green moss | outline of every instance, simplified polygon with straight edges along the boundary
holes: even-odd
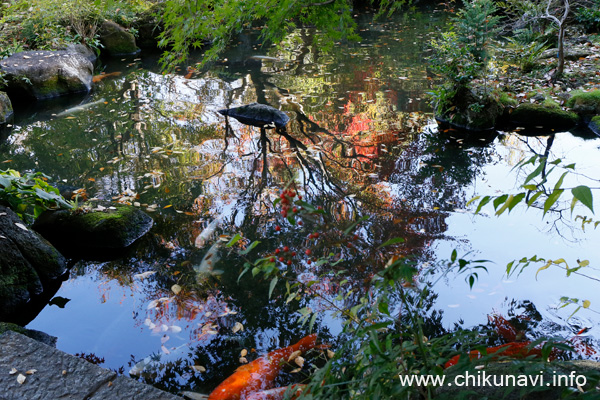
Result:
[[[501,105],[506,106],[504,107],[509,106],[516,107],[518,104],[518,100],[510,96],[508,93],[504,92],[500,92],[498,95],[498,99]]]
[[[568,130],[574,127],[578,121],[578,115],[574,113],[551,107],[549,108],[537,104],[523,103],[511,114],[511,123],[528,128],[532,128],[541,126],[545,129],[552,131]]]
[[[560,110],[561,108],[559,104],[560,103],[558,103],[552,99],[548,98],[547,98],[542,102],[542,106],[549,109],[555,109]]]
[[[574,92],[571,97],[567,102],[567,106],[573,109],[573,111],[579,114],[600,114],[600,90],[594,90],[588,92],[578,91]]]

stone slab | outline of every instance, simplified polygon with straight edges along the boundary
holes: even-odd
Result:
[[[0,400],[55,400],[59,399],[70,400],[108,400],[133,400],[137,399],[152,400],[181,400],[181,398],[123,376],[117,376],[116,372],[105,369],[74,356],[15,332],[9,331],[0,335]],[[24,383],[19,383],[17,379],[20,373],[26,377]],[[31,374],[25,373],[33,369],[37,370]],[[9,374],[14,367],[18,372]]]

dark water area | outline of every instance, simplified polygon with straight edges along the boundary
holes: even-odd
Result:
[[[238,231],[248,242],[261,241],[248,257],[269,256],[284,245],[297,252],[287,270],[306,281],[317,280],[321,297],[334,301],[340,284],[335,275],[320,276],[327,268],[308,263],[307,248],[317,257],[332,254],[355,293],[336,305],[345,309],[354,305],[369,279],[394,255],[412,256],[421,269],[444,263],[455,248],[461,256],[493,261],[471,290],[461,275],[439,273],[425,279],[435,280],[428,321],[432,334],[448,332],[459,322],[466,328],[488,324],[488,314],[525,315],[532,319],[526,334],[569,336],[587,326],[586,339],[593,346],[600,337],[597,281],[550,268],[536,275],[537,265],[517,276],[505,276],[506,263],[533,254],[550,259],[591,260],[587,275],[598,279],[598,232],[589,227],[584,230],[565,213],[550,213],[543,218],[540,210],[517,207],[508,215],[494,216],[491,208],[476,216],[467,202],[476,195],[495,195],[516,190],[524,174],[512,169],[520,160],[545,151],[548,139],[505,132],[486,141],[453,140],[435,127],[427,94],[436,84],[427,72],[428,42],[445,20],[442,11],[425,7],[383,22],[371,23],[369,14],[359,14],[361,43],[341,43],[326,51],[313,44],[314,32],[307,28],[290,34],[281,48],[259,46],[258,31],[241,34],[238,45],[205,70],[187,70],[183,65],[175,74],[161,74],[154,53],[103,61],[102,71],[121,73],[101,80],[89,95],[34,104],[16,111],[14,127],[0,148],[1,169],[44,171],[56,184],[85,188],[88,198],[132,204],[151,214],[155,227],[121,258],[109,261],[78,261],[56,295],[70,299],[64,308],[49,305],[27,326],[57,336],[59,348],[70,353],[92,353],[104,360],[104,365],[176,393],[184,389],[208,393],[240,365],[240,354],[245,348],[249,360],[276,348],[288,345],[309,334],[309,326],[298,322],[302,306],[318,311],[313,330],[334,348],[343,325],[323,300],[286,301],[284,284],[277,286],[269,299],[269,281],[247,274],[238,280],[246,261],[224,245]],[[557,134],[551,148],[552,156],[577,163],[578,174],[567,178],[573,186],[598,180],[599,138],[581,138],[566,132]],[[288,137],[225,119],[217,111],[257,101],[282,110],[289,116]],[[303,226],[289,224],[274,201],[286,187],[293,187],[306,201],[327,211],[332,217],[319,239],[308,241],[307,236],[323,227],[307,218]],[[592,305],[570,317],[574,307],[559,308],[561,295],[590,300]],[[352,247],[345,245],[339,233],[362,217]],[[395,236],[406,242],[379,251],[376,247]],[[283,373],[281,383],[297,380],[299,374]]]

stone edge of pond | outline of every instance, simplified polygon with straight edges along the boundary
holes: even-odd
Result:
[[[181,400],[182,398],[124,376],[117,376],[116,372],[98,366],[45,344],[13,331],[6,331],[0,335],[0,383],[3,399],[8,400],[25,399],[45,399],[52,400],[62,398],[76,398],[94,400],[106,399],[119,400],[124,399],[142,398],[146,400]]]

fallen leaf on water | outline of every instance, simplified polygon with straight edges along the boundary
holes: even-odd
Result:
[[[174,284],[171,288],[171,289],[175,295],[178,295],[181,291],[182,289],[180,285],[176,284]]]
[[[328,359],[329,357],[330,359],[334,357],[335,355],[336,354],[332,351],[328,349],[327,352]]]
[[[164,352],[162,353],[169,354],[170,354],[170,351],[163,345],[162,344],[161,349]]]
[[[170,338],[168,335],[163,335],[161,338],[161,344],[163,344],[167,342]]]
[[[235,333],[241,330],[243,331],[244,329],[243,325],[239,322],[236,322],[233,328],[232,327],[232,332]]]
[[[303,357],[299,356],[295,358],[294,361],[299,367],[303,367],[305,359]]]
[[[133,275],[133,278],[138,278],[143,281],[146,278],[156,273],[156,271],[148,271],[146,272]]]
[[[292,373],[296,373],[301,371],[301,368],[297,368],[291,371],[289,372]]]
[[[244,357],[240,357],[239,360],[239,362],[243,364],[248,363],[248,360]]]
[[[26,379],[25,375],[21,374],[19,374],[17,378],[17,382],[20,384],[23,384],[24,383]]]
[[[248,353],[249,352],[245,349],[243,349],[240,354],[241,357],[245,357]]]
[[[289,359],[288,357],[288,362],[289,362],[300,356],[302,353],[302,351],[301,350],[297,350],[290,354]]]
[[[205,367],[198,365],[194,365],[190,367],[190,368],[197,372],[206,372],[206,371]]]

